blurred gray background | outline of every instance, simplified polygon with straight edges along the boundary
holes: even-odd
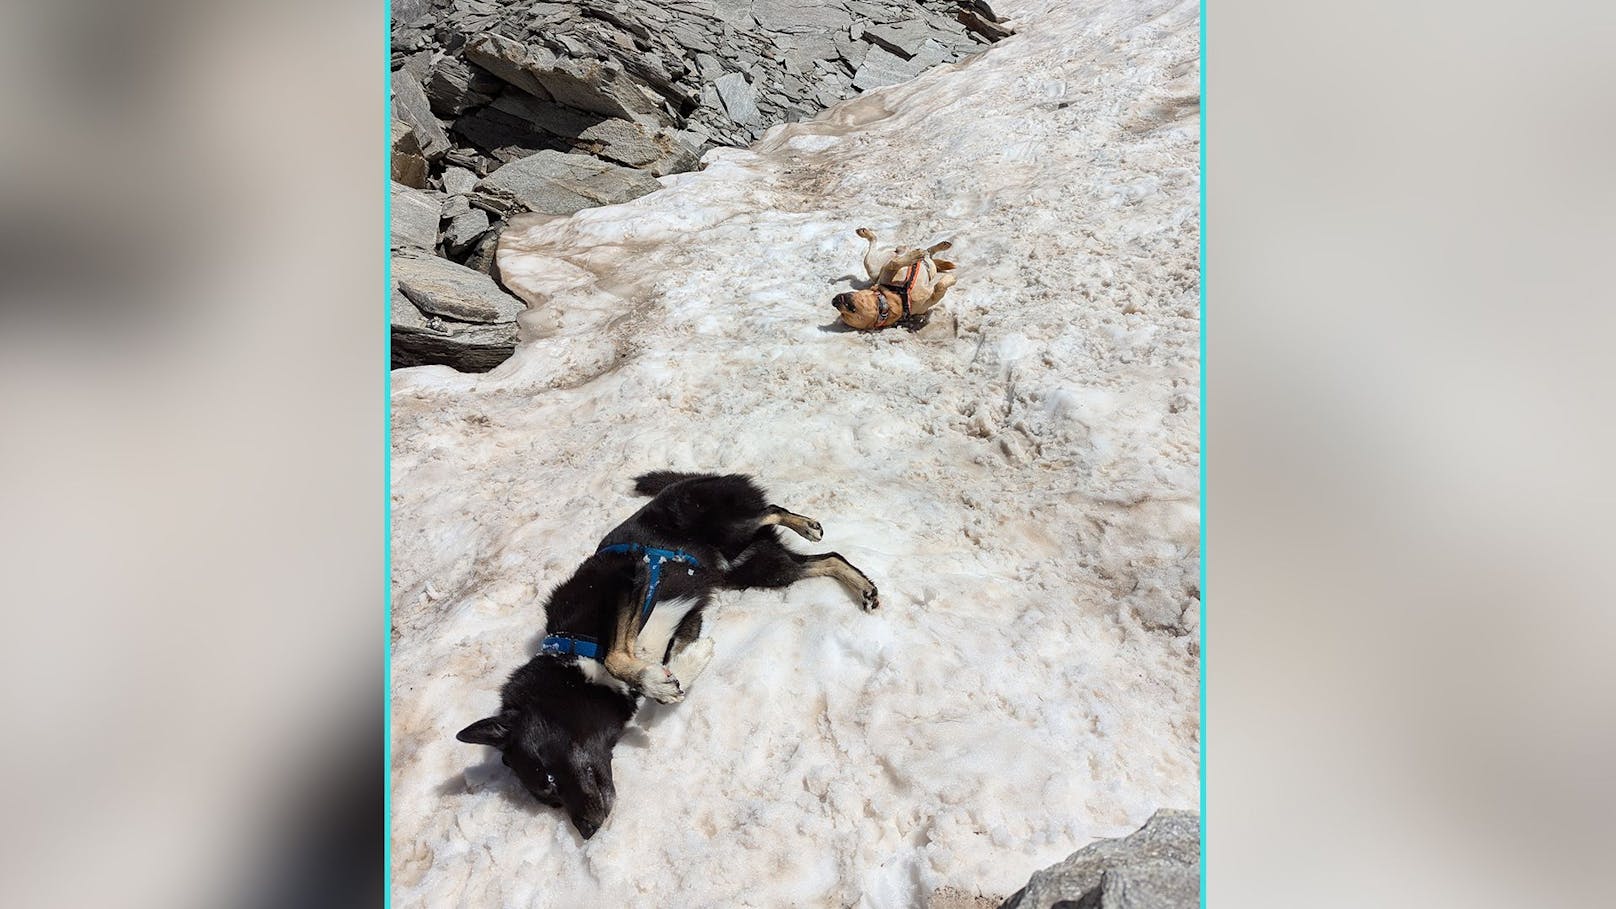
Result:
[[[1605,583],[1611,561],[1611,307],[1613,43],[1616,10],[1600,4],[1376,3],[1344,5],[1212,3],[1205,9],[1206,361],[1205,418],[1207,860],[1210,906],[1609,906],[1601,859],[1611,849],[1616,708],[1611,649],[1616,603]]]
[[[385,475],[388,40],[383,3],[56,2],[0,5],[0,518],[0,673],[6,747],[0,756],[0,904],[8,907],[299,905],[376,904],[382,895],[386,496]]]

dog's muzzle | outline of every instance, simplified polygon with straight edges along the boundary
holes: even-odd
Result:
[[[832,298],[833,307],[839,311],[851,313],[855,311],[855,307],[852,293],[841,293]]]

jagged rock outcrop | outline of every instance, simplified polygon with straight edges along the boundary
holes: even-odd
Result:
[[[865,90],[905,81],[936,64],[960,59],[1009,33],[983,0],[393,0],[393,178],[399,185],[426,195],[402,195],[395,186],[395,244],[423,250],[492,274],[494,241],[510,216],[527,211],[559,214],[630,199],[658,189],[656,177],[696,168],[702,152],[716,145],[748,145],[777,123],[796,121]],[[435,238],[423,242],[424,201],[438,205]]]
[[[1159,810],[1136,832],[1124,838],[1097,841],[1077,851],[1058,864],[1034,873],[1024,889],[1009,898],[1000,909],[1057,909],[1068,906],[1089,909],[1194,909],[1199,905],[1200,877],[1199,815],[1193,811]]]

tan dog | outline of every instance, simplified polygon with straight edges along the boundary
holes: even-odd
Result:
[[[923,315],[936,305],[955,282],[953,262],[933,258],[934,254],[951,248],[952,243],[942,242],[926,249],[898,248],[886,253],[877,249],[877,238],[870,229],[860,228],[856,233],[870,244],[863,259],[865,271],[873,283],[870,288],[836,295],[831,302],[843,322],[854,329],[871,330],[886,328],[910,317]]]

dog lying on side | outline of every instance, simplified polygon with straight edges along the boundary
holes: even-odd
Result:
[[[859,228],[856,233],[869,242],[863,261],[864,268],[872,283],[870,288],[836,295],[831,303],[844,323],[855,329],[868,330],[885,328],[910,318],[923,315],[936,305],[955,282],[953,262],[933,258],[934,254],[951,248],[952,243],[942,242],[926,249],[897,248],[888,253],[878,249],[876,235],[867,228]]]
[[[715,589],[782,588],[808,577],[833,577],[859,598],[865,612],[879,608],[877,587],[838,553],[802,555],[785,548],[777,533],[782,526],[813,542],[823,538],[819,522],[768,503],[765,493],[747,476],[655,472],[636,478],[636,491],[653,499],[603,539],[598,551],[552,592],[546,605],[546,637],[540,653],[514,672],[501,691],[501,713],[475,722],[456,734],[459,741],[496,747],[527,790],[545,804],[565,809],[582,838],[589,839],[607,819],[615,799],[611,765],[612,750],[637,710],[641,694],[663,703],[676,703],[712,658],[711,638],[701,638],[702,614]]]

